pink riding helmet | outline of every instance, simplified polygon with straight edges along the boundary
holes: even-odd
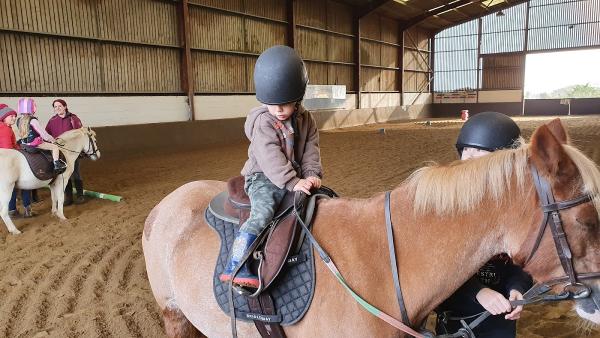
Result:
[[[32,98],[20,98],[18,102],[18,113],[21,114],[25,114],[34,115],[36,112],[37,108],[35,102]]]

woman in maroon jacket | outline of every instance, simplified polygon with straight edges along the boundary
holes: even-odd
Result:
[[[66,101],[59,99],[55,99],[52,104],[54,110],[56,114],[49,120],[45,129],[49,134],[55,138],[57,138],[62,134],[73,129],[78,129],[82,127],[81,120],[74,114],[68,110]],[[65,198],[64,205],[69,205],[73,203],[73,184],[75,185],[76,195],[75,203],[79,204],[84,202],[83,191],[83,182],[81,177],[79,159],[75,163],[72,176],[65,188]]]
[[[16,138],[11,126],[15,123],[17,114],[13,109],[4,104],[0,104],[0,148],[7,149],[20,149],[16,142]],[[32,217],[33,215],[30,204],[31,200],[30,190],[21,190],[23,206],[24,206],[24,217]],[[15,188],[13,191],[9,204],[9,216],[17,216],[18,212],[16,206],[17,189]]]

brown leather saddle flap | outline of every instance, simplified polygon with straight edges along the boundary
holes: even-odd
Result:
[[[25,157],[35,177],[42,181],[47,180],[51,180],[55,178],[54,171],[54,166],[52,156],[50,151],[24,146],[22,147],[26,149],[18,149]],[[62,152],[60,152],[60,159],[66,162],[64,156]]]
[[[269,233],[263,249],[263,258],[259,268],[259,274],[265,289],[269,287],[272,282],[283,269],[285,265],[296,237],[297,221],[294,211],[278,222],[276,226],[272,228]]]
[[[259,267],[259,274],[265,289],[269,286],[282,269],[286,261],[296,233],[296,220],[295,213],[289,211],[293,208],[294,193],[288,192],[279,206],[273,219],[277,221],[276,225],[267,233],[267,237],[263,246],[257,250],[262,251],[262,260]],[[239,219],[240,225],[246,221],[250,213],[250,200],[244,189],[244,176],[237,176],[228,180],[227,184],[229,196],[224,203],[224,211],[231,216]]]

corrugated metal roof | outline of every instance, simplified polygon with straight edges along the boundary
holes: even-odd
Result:
[[[341,2],[360,8],[359,12],[363,14],[373,12],[402,21],[408,26],[416,25],[435,33],[446,28],[474,19],[527,1],[525,0],[342,0]]]

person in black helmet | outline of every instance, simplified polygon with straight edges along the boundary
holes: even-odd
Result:
[[[274,46],[263,52],[255,64],[254,79],[257,100],[264,104],[250,111],[245,123],[245,132],[250,142],[247,160],[241,172],[245,179],[245,190],[251,201],[251,209],[249,219],[242,224],[233,244],[230,257],[224,271],[219,277],[222,282],[230,282],[233,272],[257,237],[272,219],[277,208],[287,191],[302,191],[309,195],[312,188],[319,188],[321,184],[322,172],[317,124],[311,114],[303,108],[300,103],[304,95],[308,81],[305,65],[294,49],[284,46]],[[233,283],[246,287],[259,288],[259,280],[244,264],[233,279]]]
[[[474,337],[493,338],[516,337],[516,320],[520,317],[522,306],[512,308],[509,301],[523,298],[523,293],[532,286],[532,278],[519,267],[513,264],[511,258],[506,254],[501,254],[494,257],[489,261],[472,277],[436,309],[437,317],[436,334],[451,334],[457,332],[462,326],[459,320],[464,319],[467,324],[476,318],[478,314],[486,310],[493,314],[473,329]],[[462,160],[484,156],[496,150],[517,147],[521,144],[520,130],[516,123],[509,117],[503,114],[495,112],[484,112],[474,116],[464,124],[457,139],[456,148]]]

